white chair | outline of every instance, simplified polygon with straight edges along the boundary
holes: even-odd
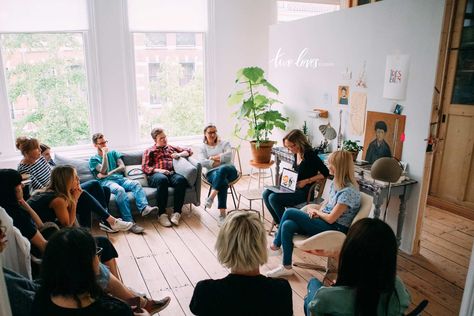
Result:
[[[347,235],[338,231],[326,231],[310,237],[299,235],[295,235],[293,242],[295,247],[309,253],[318,255],[328,257],[327,263],[327,267],[305,263],[295,262],[294,265],[299,267],[325,271],[326,274],[325,279],[336,279],[333,276],[337,275],[338,261],[339,253],[342,247],[342,245]],[[361,192],[361,205],[358,213],[353,220],[351,224],[352,225],[360,219],[368,217],[372,208],[372,197],[366,194]]]

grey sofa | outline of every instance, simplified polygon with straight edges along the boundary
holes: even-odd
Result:
[[[201,182],[202,166],[198,161],[189,156],[188,160],[196,169],[196,179],[193,184],[188,187],[186,191],[184,203],[187,204],[193,204],[196,206],[200,206],[201,186]],[[67,164],[75,167],[79,176],[81,183],[90,180],[95,179],[89,169],[88,159],[74,159],[66,157],[57,154],[54,159],[57,165],[62,165]],[[123,160],[126,166],[136,165],[140,165],[142,161],[142,156],[143,152],[139,151],[137,152],[124,153]],[[153,206],[157,205],[156,198],[156,188],[143,185],[149,204]],[[117,205],[115,202],[115,196],[112,194],[109,206],[109,211],[114,215],[119,215]],[[173,205],[174,189],[170,187],[168,190],[169,194],[167,203],[167,207],[172,207]],[[128,195],[131,202],[132,212],[138,213],[133,195],[129,191]]]

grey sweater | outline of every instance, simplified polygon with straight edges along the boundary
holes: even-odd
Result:
[[[203,168],[203,173],[206,174],[210,171],[214,169],[212,165],[214,161],[208,158],[212,156],[220,155],[221,162],[220,166],[227,164],[232,164],[232,147],[228,141],[221,141],[219,140],[215,146],[210,146],[206,144],[203,144],[200,149],[198,158]]]

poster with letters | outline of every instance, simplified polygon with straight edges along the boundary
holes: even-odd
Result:
[[[384,84],[383,97],[389,99],[401,100],[405,99],[408,76],[409,60],[409,55],[388,55],[386,61],[386,67],[384,80]]]

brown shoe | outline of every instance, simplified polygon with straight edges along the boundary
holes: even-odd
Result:
[[[160,300],[154,300],[149,298],[143,297],[141,300],[140,307],[146,310],[152,315],[159,312],[167,307],[171,300],[172,299],[168,296]]]

